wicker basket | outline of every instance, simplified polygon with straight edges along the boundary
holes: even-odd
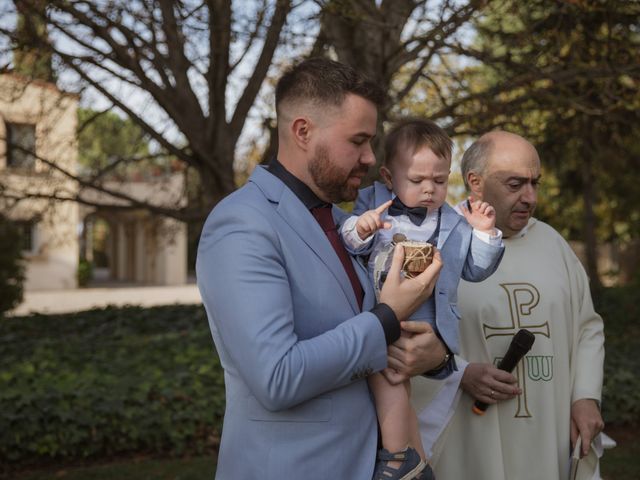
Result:
[[[402,268],[407,278],[412,278],[420,274],[432,263],[434,252],[434,247],[431,243],[412,241],[404,241],[397,244],[400,245],[404,248],[405,258]]]

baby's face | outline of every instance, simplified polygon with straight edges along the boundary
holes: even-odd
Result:
[[[450,161],[437,156],[430,148],[424,147],[411,156],[410,151],[404,150],[399,151],[390,168],[392,189],[404,204],[409,207],[426,207],[431,211],[441,207],[446,200],[450,167]]]

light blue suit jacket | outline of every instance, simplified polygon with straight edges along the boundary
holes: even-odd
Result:
[[[366,267],[354,259],[354,265],[365,292],[363,314],[359,309],[352,287],[341,263],[320,226],[294,193],[263,167],[257,167],[246,185],[220,202],[205,223],[199,244],[196,268],[199,287],[208,316],[211,332],[224,369],[226,406],[216,478],[223,480],[263,479],[280,480],[289,478],[369,480],[373,474],[377,444],[376,415],[365,377],[387,366],[384,332],[377,317],[368,311],[374,304],[375,296],[367,277]],[[334,207],[334,217],[345,216],[344,212]]]
[[[504,247],[492,246],[480,240],[473,234],[473,230],[464,217],[458,214],[446,202],[442,207],[441,221],[437,247],[440,252],[443,264],[434,292],[435,297],[436,327],[443,340],[453,353],[459,353],[459,324],[460,316],[457,306],[457,291],[460,278],[473,282],[480,282],[495,272],[504,253]],[[392,199],[392,193],[383,183],[375,182],[371,186],[361,190],[355,204],[353,213],[358,215],[374,208]],[[420,309],[413,315],[418,319],[422,313]]]

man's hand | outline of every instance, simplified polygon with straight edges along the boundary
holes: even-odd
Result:
[[[361,240],[365,240],[377,231],[382,228],[386,229],[391,228],[391,223],[387,222],[383,222],[381,217],[384,212],[391,204],[393,200],[389,200],[375,209],[367,211],[359,216],[356,223],[356,231]]]
[[[403,278],[401,274],[401,270],[404,259],[404,249],[400,246],[396,246],[393,253],[393,257],[391,265],[381,291],[379,301],[388,305],[394,312],[399,321],[405,320],[425,301],[431,296],[442,265],[440,254],[436,251],[432,262],[425,271],[411,279]]]
[[[500,401],[510,399],[523,392],[517,385],[517,381],[516,377],[509,373],[499,369],[490,364],[476,363],[469,363],[462,376],[461,385],[464,390],[476,399],[488,404],[494,404]]]
[[[604,429],[604,423],[596,401],[592,399],[581,399],[575,401],[571,406],[571,429],[570,433],[572,450],[575,446],[578,436],[581,436],[581,458],[588,454],[592,440]]]
[[[496,234],[495,228],[496,216],[495,209],[489,203],[469,197],[469,203],[470,209],[469,210],[465,204],[461,205],[461,210],[470,225],[475,229],[492,235]]]
[[[383,373],[390,383],[394,384],[402,382],[413,376],[422,374],[440,365],[446,353],[446,349],[442,341],[438,338],[429,324],[425,322],[413,321],[405,321],[400,325],[405,333],[395,342],[388,347],[388,366],[394,371],[388,374],[385,370]]]

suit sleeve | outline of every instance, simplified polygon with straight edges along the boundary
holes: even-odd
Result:
[[[269,218],[251,205],[228,205],[219,212],[215,212],[205,225],[198,252],[197,267],[198,283],[218,349],[223,351],[260,403],[266,408],[273,411],[283,410],[328,391],[349,384],[355,371],[369,370],[376,371],[386,367],[386,345],[384,333],[379,320],[373,313],[365,312],[351,318],[346,318],[351,312],[345,314],[345,320],[336,327],[310,339],[299,339],[294,331],[295,322],[304,322],[304,318],[294,318],[294,311],[289,267],[285,263],[279,236]],[[314,272],[310,272],[309,288],[313,287]]]
[[[498,246],[489,244],[481,240],[475,235],[471,234],[470,244],[462,273],[462,278],[467,281],[474,282],[479,282],[487,278],[496,271],[504,254],[504,245]]]

